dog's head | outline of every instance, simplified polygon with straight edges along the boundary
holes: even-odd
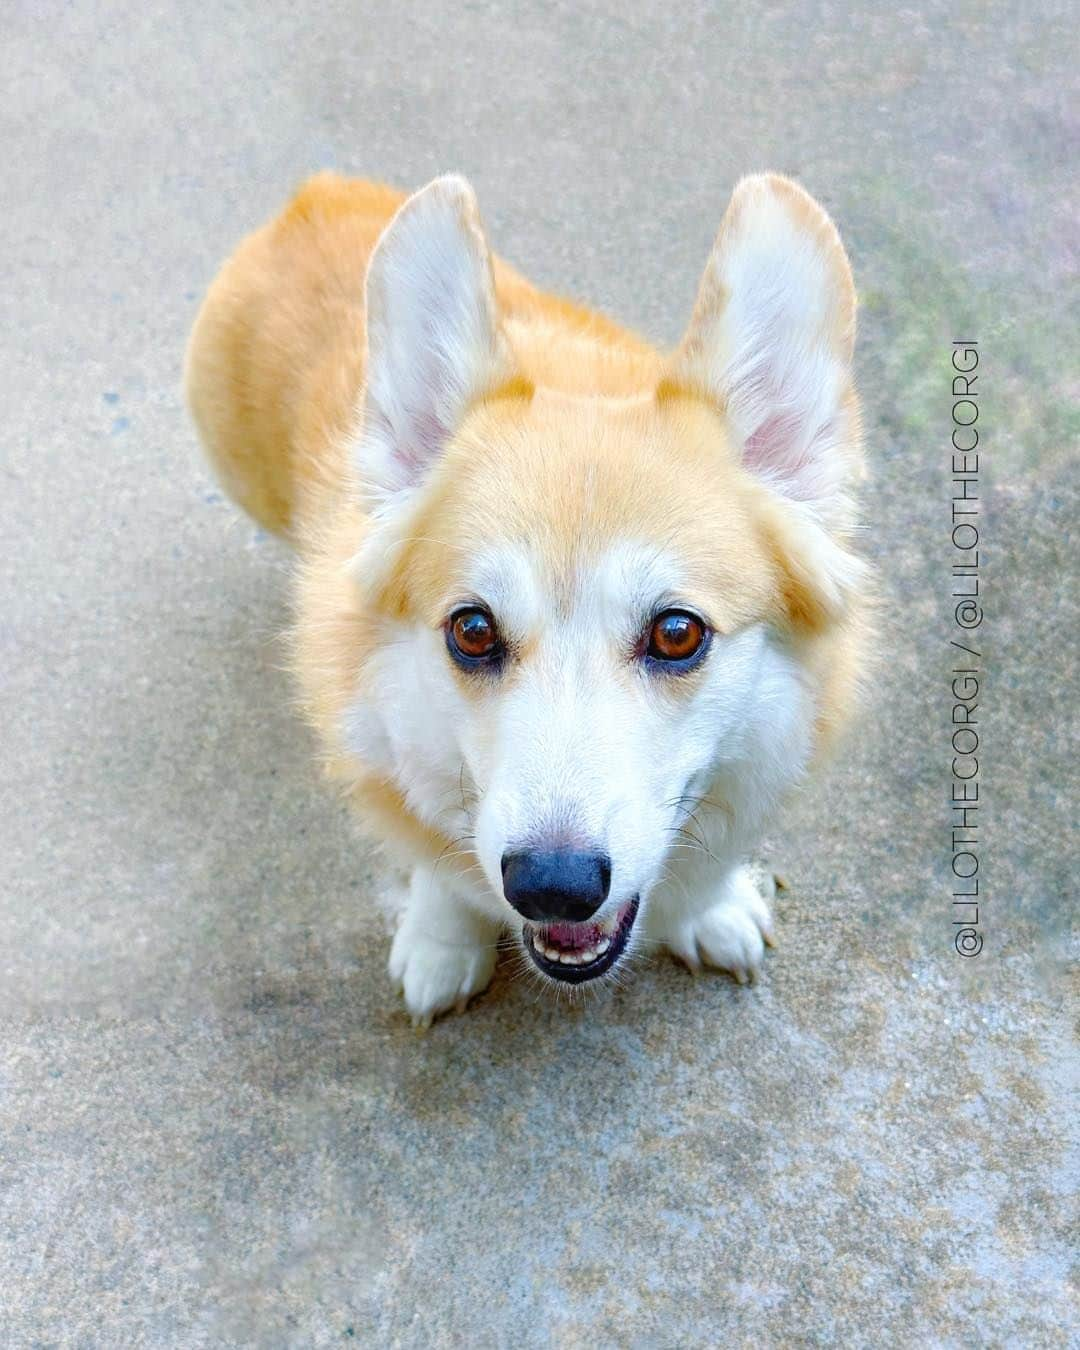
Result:
[[[805,764],[816,713],[811,653],[843,618],[860,568],[845,546],[859,448],[851,370],[855,302],[849,267],[836,231],[822,209],[792,182],[764,175],[740,182],[722,225],[685,338],[671,358],[583,343],[565,328],[500,312],[492,264],[471,191],[461,179],[441,178],[408,201],[379,242],[368,271],[368,373],[358,465],[373,506],[355,572],[378,619],[366,686],[383,700],[382,754],[415,812],[461,840],[507,919],[519,923],[531,958],[550,977],[577,983],[604,974],[625,950],[691,816],[711,786],[720,829],[737,838]]]

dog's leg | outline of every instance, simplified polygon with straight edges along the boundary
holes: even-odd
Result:
[[[773,932],[769,902],[776,894],[776,883],[769,869],[757,864],[738,864],[726,869],[694,868],[692,878],[670,878],[649,901],[648,930],[652,939],[663,944],[694,972],[704,964],[730,972],[740,984],[754,981],[760,968],[766,944],[773,945]]]
[[[463,1010],[469,999],[484,990],[492,979],[500,930],[498,924],[478,913],[444,883],[430,867],[417,867],[412,873],[408,899],[392,945],[388,973],[403,995],[406,1006],[416,1025],[428,1027],[437,1015],[453,1008]]]

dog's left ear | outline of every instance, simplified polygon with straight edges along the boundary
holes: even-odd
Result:
[[[852,521],[848,491],[860,470],[858,411],[851,378],[856,300],[850,266],[835,226],[817,202],[793,182],[779,175],[767,174],[743,178],[736,187],[703,276],[690,325],[668,368],[668,378],[705,396],[723,412],[745,468],[781,499],[776,516],[786,537],[803,536],[792,565],[802,575],[820,574],[822,585],[814,603],[830,609],[842,603],[842,591],[860,573],[860,564],[838,542]]]
[[[851,468],[845,451],[859,436],[849,405],[855,326],[855,293],[849,263],[834,224],[819,204],[795,183],[777,174],[744,177],[736,187],[703,276],[689,328],[672,361],[671,377],[710,396],[724,412],[746,467],[782,495],[810,507],[828,522]]]
[[[382,502],[418,485],[444,449],[471,402],[508,380],[513,362],[499,327],[491,260],[474,193],[464,178],[447,174],[407,199],[385,230],[370,259],[366,283],[367,363],[363,429],[357,452],[359,474],[366,489]]]

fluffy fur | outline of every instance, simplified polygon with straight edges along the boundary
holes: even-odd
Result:
[[[601,924],[640,900],[628,947],[662,943],[693,967],[701,961],[752,978],[771,932],[767,903],[742,863],[779,800],[827,744],[852,703],[865,612],[866,570],[852,551],[853,490],[861,471],[859,415],[851,374],[856,302],[848,262],[832,221],[800,187],[774,174],[743,179],[731,198],[682,344],[666,357],[601,316],[541,293],[489,252],[472,191],[462,179],[446,176],[409,198],[388,188],[324,174],[309,181],[281,216],[244,241],[211,287],[192,334],[185,376],[190,407],[213,466],[232,498],[297,551],[293,654],[303,701],[328,763],[379,838],[396,846],[412,875],[389,966],[415,1019],[426,1022],[487,986],[500,933],[526,928],[504,897],[499,859],[524,843],[600,847],[611,859],[611,887]],[[714,634],[704,660],[683,675],[659,674],[640,659],[641,632],[668,605],[701,614]],[[497,676],[464,671],[448,656],[444,628],[456,607],[476,602],[495,616],[509,655]]]

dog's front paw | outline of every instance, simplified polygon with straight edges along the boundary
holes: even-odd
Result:
[[[493,975],[496,959],[495,944],[475,942],[463,933],[461,941],[447,941],[419,931],[406,921],[397,932],[392,943],[389,965],[390,976],[403,996],[406,1007],[416,1026],[429,1027],[436,1016],[451,1009],[463,1010],[470,998],[486,989]]]
[[[666,937],[666,943],[674,955],[695,972],[704,964],[730,972],[740,984],[755,981],[764,957],[765,945],[773,945],[773,930],[768,900],[775,896],[775,883],[771,875],[760,868],[740,867],[733,872],[711,906],[680,918]]]

